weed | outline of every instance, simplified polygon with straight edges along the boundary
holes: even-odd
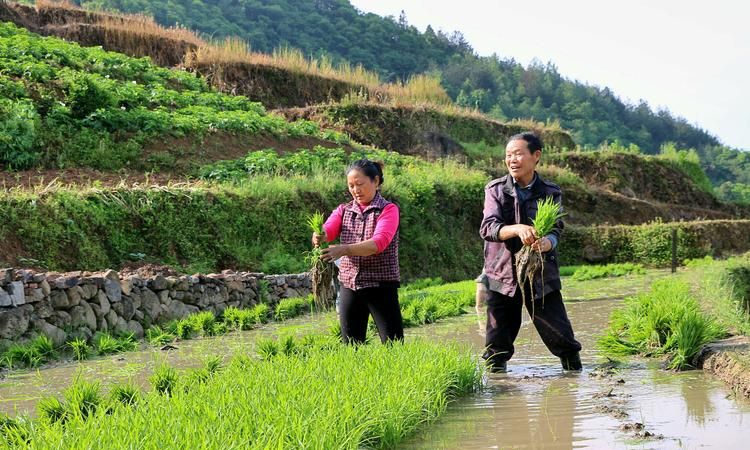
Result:
[[[178,383],[179,377],[175,369],[165,364],[161,364],[155,368],[154,372],[149,380],[157,393],[168,396],[172,394]]]
[[[74,339],[74,340],[67,342],[67,346],[73,351],[74,358],[78,361],[84,360],[88,358],[92,349],[88,344],[86,340],[79,338]]]

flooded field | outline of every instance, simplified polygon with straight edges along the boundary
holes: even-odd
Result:
[[[570,302],[566,305],[578,339],[583,345],[582,358],[584,369],[581,373],[564,373],[557,358],[549,354],[530,323],[525,323],[517,341],[515,357],[508,363],[508,373],[489,375],[486,389],[482,392],[454,403],[438,421],[399,447],[403,449],[563,449],[568,448],[617,449],[717,448],[730,449],[746,448],[747,427],[750,422],[750,402],[733,398],[729,389],[720,381],[699,371],[677,373],[665,371],[653,360],[629,359],[621,364],[615,364],[600,356],[594,348],[596,336],[603,329],[611,310],[620,304],[615,300],[591,300],[583,302]],[[446,339],[469,342],[478,349],[484,344],[482,324],[477,318],[461,317],[449,325],[445,323],[418,332]]]
[[[621,304],[621,298],[646,288],[655,277],[667,276],[667,272],[651,272],[648,276],[613,280],[598,280],[581,283],[564,281],[568,310],[578,339],[583,345],[582,358],[585,369],[580,373],[563,373],[558,360],[549,354],[527,318],[516,343],[516,354],[508,366],[508,373],[488,375],[486,389],[451,404],[443,416],[398,447],[404,449],[601,448],[745,448],[742,441],[750,423],[750,402],[734,398],[723,383],[698,371],[678,373],[664,371],[655,360],[629,359],[617,364],[599,355],[595,348],[595,340],[606,325],[610,312]],[[154,348],[79,363],[65,362],[38,370],[10,373],[0,380],[0,411],[12,415],[24,413],[35,415],[35,405],[42,397],[60,394],[76,376],[100,381],[105,389],[114,382],[131,381],[146,388],[149,376],[158,363],[166,361],[178,368],[197,367],[211,354],[229,355],[239,351],[252,351],[253,344],[260,336],[301,335],[326,329],[335,317],[333,313],[268,325],[256,330],[175,343],[177,349],[166,351]],[[466,343],[478,351],[484,346],[484,317],[468,314],[437,324],[407,330],[407,336]]]

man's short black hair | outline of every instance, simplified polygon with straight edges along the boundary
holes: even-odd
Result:
[[[529,149],[533,153],[538,150],[541,151],[543,146],[541,139],[534,133],[529,131],[521,133],[511,136],[508,142],[516,140],[522,140],[526,141]]]

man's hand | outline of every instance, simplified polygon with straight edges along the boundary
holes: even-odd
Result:
[[[521,240],[524,245],[531,245],[536,242],[539,238],[537,235],[536,230],[531,226],[523,224],[518,224],[514,226],[517,227],[517,235]]]
[[[541,251],[543,254],[551,250],[552,250],[552,242],[546,237],[536,240],[531,246],[532,250],[537,251]]]

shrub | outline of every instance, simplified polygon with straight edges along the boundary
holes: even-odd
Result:
[[[38,115],[33,105],[28,100],[11,100],[0,97],[0,163],[12,169],[25,169],[30,167],[38,161],[41,154],[33,149],[40,125]]]

